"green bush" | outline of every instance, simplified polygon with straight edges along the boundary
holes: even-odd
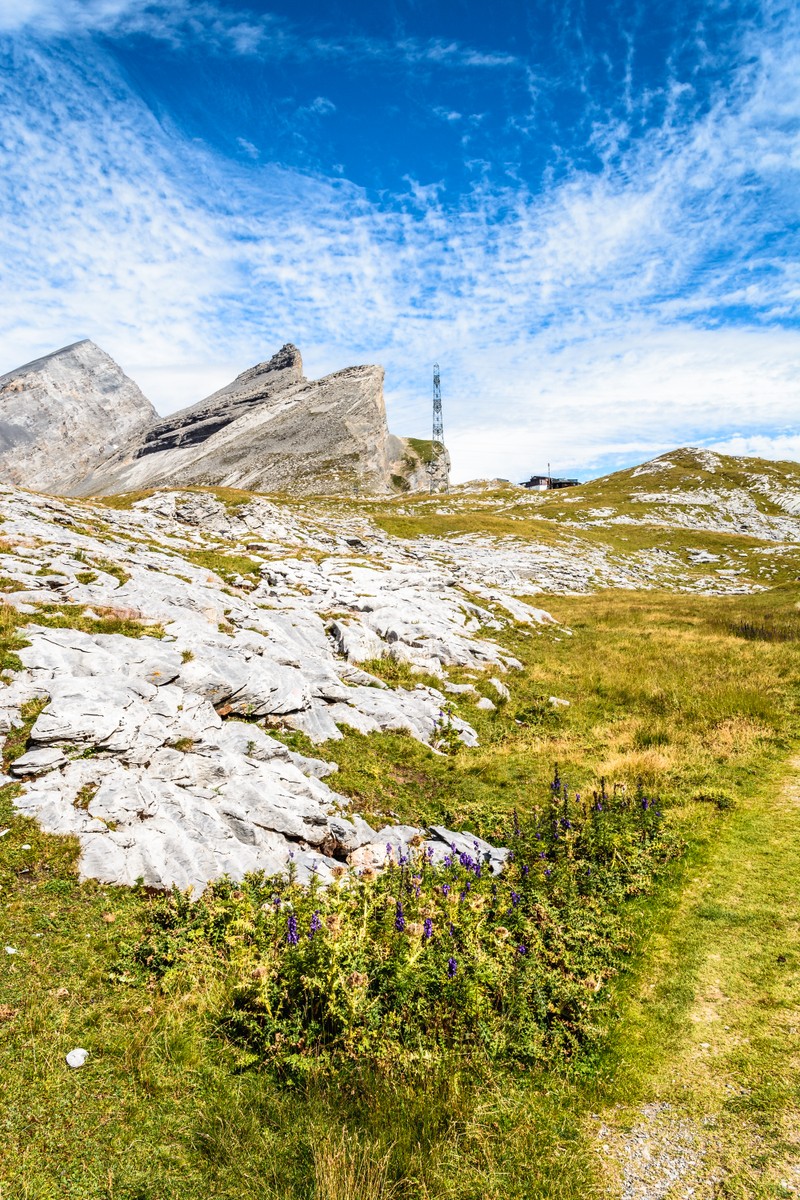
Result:
[[[220,984],[214,1017],[217,1032],[240,1051],[243,1064],[265,1063],[293,1076],[356,1061],[380,1064],[435,1061],[454,1049],[523,1065],[572,1054],[598,1034],[603,985],[618,972],[633,943],[627,900],[650,889],[660,867],[681,849],[665,825],[660,808],[644,796],[594,794],[589,801],[569,796],[556,776],[548,801],[523,828],[516,820],[508,835],[510,853],[501,873],[495,876],[479,854],[452,851],[436,864],[422,845],[399,857],[387,851],[385,870],[347,871],[330,886],[301,887],[293,878],[252,876],[239,885],[222,879],[195,902],[180,893],[153,902],[152,923],[133,957],[168,990],[193,987],[205,976]]]

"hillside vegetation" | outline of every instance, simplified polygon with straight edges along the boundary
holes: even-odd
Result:
[[[465,1200],[666,1195],[666,1184],[706,1197],[789,1197],[800,1184],[795,1043],[800,956],[796,907],[800,563],[792,500],[799,469],[683,452],[570,492],[536,497],[511,488],[382,501],[273,501],[293,521],[358,532],[360,561],[382,570],[401,545],[484,584],[482,634],[522,666],[503,675],[507,697],[474,665],[448,667],[449,692],[437,751],[403,731],[355,732],[315,748],[304,733],[273,725],[269,731],[294,750],[338,764],[335,786],[376,829],[386,820],[463,829],[515,853],[501,877],[462,859],[430,865],[419,854],[347,887],[345,871],[324,891],[256,877],[213,885],[200,900],[78,880],[78,842],[47,834],[15,810],[20,782],[0,788],[3,974],[0,1025],[6,1067],[0,1196],[161,1200],[209,1196],[330,1200]],[[149,527],[150,548],[138,550],[136,511],[115,505],[75,509],[114,560],[166,553],[236,583],[290,552],[207,531],[189,552]],[[98,631],[97,622],[128,619],[73,604],[40,604],[36,622]],[[361,665],[393,688],[443,682],[388,654]],[[10,680],[19,668],[28,614],[3,610],[3,664]],[[508,589],[523,602],[547,604],[556,624],[523,623],[500,611]],[[5,767],[23,751],[42,702],[36,701],[6,740]],[[477,747],[446,735],[449,720],[475,728]],[[87,1066],[70,1073],[63,1055],[77,1045],[89,1050]],[[748,506],[759,532],[734,528],[733,508]],[[298,561],[317,569],[313,554],[292,546]]]

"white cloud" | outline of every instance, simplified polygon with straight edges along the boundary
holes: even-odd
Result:
[[[190,41],[220,53],[279,59],[333,59],[391,61],[413,65],[427,62],[445,67],[484,69],[502,69],[517,65],[517,58],[508,54],[481,51],[455,40],[403,38],[396,40],[356,35],[334,38],[302,35],[296,25],[274,14],[225,6],[212,0],[0,0],[0,32],[28,32],[40,38],[60,38],[96,34],[117,38],[142,36],[178,46]]]
[[[114,354],[164,412],[193,401],[291,339],[301,346],[309,375],[360,361],[383,361],[393,427],[423,436],[430,423],[430,365],[441,362],[446,430],[458,478],[488,474],[519,478],[552,462],[553,470],[589,472],[659,452],[677,443],[745,439],[743,444],[790,445],[796,413],[798,333],[781,326],[797,322],[800,277],[783,239],[797,203],[800,139],[789,117],[800,112],[800,51],[796,37],[784,37],[779,55],[767,34],[749,44],[750,59],[704,115],[687,127],[674,117],[626,150],[615,125],[604,130],[606,168],[595,174],[574,170],[536,195],[518,184],[499,191],[483,182],[456,205],[439,184],[410,183],[404,195],[375,200],[350,182],[218,158],[155,119],[108,65],[57,49],[17,51],[16,73],[1,76],[0,203],[7,218],[0,232],[0,370],[87,335]],[[81,7],[96,21],[139,20],[164,7],[99,1]],[[42,0],[23,0],[28,22],[56,11]],[[733,308],[749,327],[727,328]],[[0,0],[0,25],[11,10]]]

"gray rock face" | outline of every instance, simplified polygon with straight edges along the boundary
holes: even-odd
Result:
[[[416,482],[416,463],[405,442],[389,435],[383,395],[383,368],[376,366],[352,367],[313,382],[303,376],[300,352],[288,343],[273,358],[244,372],[231,383],[198,404],[159,421],[83,481],[75,494],[98,494],[180,484],[217,485],[264,491],[287,491],[295,494],[334,493],[356,490],[373,494],[392,491],[392,476]]]
[[[353,366],[314,382],[304,378],[300,351],[289,343],[270,359],[243,372],[234,381],[197,404],[161,419],[133,382],[106,353],[90,341],[82,341],[0,376],[0,482],[66,495],[96,495],[180,484],[223,486],[298,494],[377,493],[426,488],[429,478],[413,443],[389,434],[383,394],[383,369],[378,366]]]
[[[0,376],[0,480],[43,492],[70,493],[99,462],[113,454],[119,446],[141,436],[157,417],[154,409],[133,381],[127,377],[110,356],[89,340],[78,342]]]

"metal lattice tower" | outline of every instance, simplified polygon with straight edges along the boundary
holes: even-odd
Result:
[[[433,418],[431,460],[428,469],[430,480],[430,493],[449,492],[449,457],[444,444],[442,403],[439,364],[435,363],[433,369]]]

